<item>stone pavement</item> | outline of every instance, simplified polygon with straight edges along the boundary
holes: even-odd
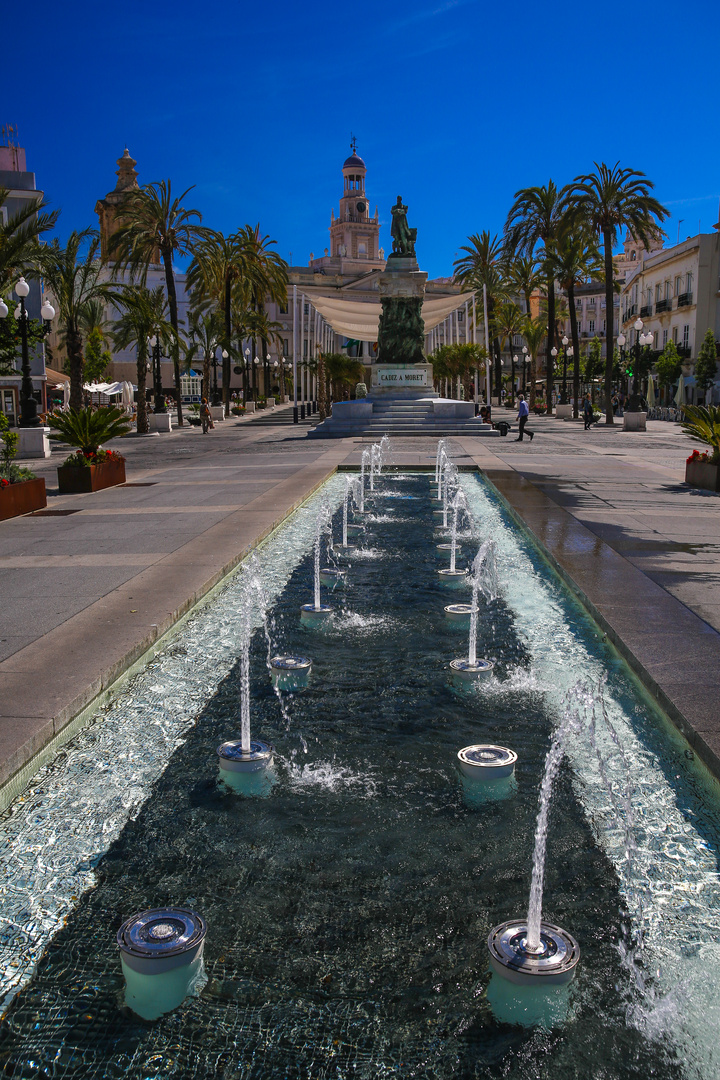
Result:
[[[0,586],[5,600],[0,628],[0,783],[29,774],[28,761],[53,742],[73,719],[237,564],[251,548],[340,465],[357,464],[366,440],[311,441],[304,438],[309,423],[293,426],[282,416],[221,423],[207,435],[187,427],[167,435],[121,440],[127,462],[128,485],[91,495],[58,496],[54,471],[65,451],[34,468],[48,480],[48,511],[0,523]],[[623,434],[620,428],[583,430],[582,426],[544,418],[530,422],[538,434],[534,441],[451,439],[456,461],[480,466],[547,550],[551,560],[581,596],[679,726],[683,727],[708,762],[720,772],[720,733],[714,730],[720,667],[720,497],[693,492],[683,487],[684,460],[692,446],[675,425],[657,422],[644,434]],[[397,439],[392,444],[397,464],[430,466],[434,461],[436,439]]]

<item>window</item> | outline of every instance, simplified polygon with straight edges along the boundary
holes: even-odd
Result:
[[[308,340],[304,338],[303,343],[303,358],[307,358],[308,354]]]
[[[669,280],[664,283],[665,300],[669,300],[672,296],[672,288],[671,283]]]
[[[683,348],[689,348],[689,338],[690,326],[687,324],[683,326]],[[690,275],[687,276],[690,277]]]
[[[279,306],[279,311],[281,315],[287,315],[289,311],[287,303],[283,304],[281,303]]]
[[[681,275],[675,276],[675,295],[678,296],[682,293],[682,279]]]
[[[464,322],[464,311],[462,310],[458,310],[457,313],[457,320],[460,324]]]
[[[650,308],[652,305],[652,291],[651,287],[647,287],[646,304]]]
[[[289,339],[285,338],[283,341],[283,351],[286,359],[289,355]]]
[[[632,301],[633,305],[637,303],[638,297],[638,287],[637,283],[633,285],[632,294]]]
[[[591,319],[588,324],[589,328],[589,332],[590,334],[594,334],[595,330],[595,320]]]
[[[653,346],[656,351],[658,348],[658,333],[656,330],[653,335]]]
[[[304,306],[304,314],[306,317],[310,315],[309,314],[310,307],[309,303],[305,303]]]
[[[663,329],[663,336],[662,343],[663,349],[667,343],[668,339],[668,331],[667,329]]]
[[[693,287],[693,275],[691,271],[686,274],[686,292],[691,294]]]
[[[662,285],[658,283],[655,287],[655,302],[658,303],[662,300]]]
[[[586,302],[589,309],[591,308],[594,309],[596,301],[594,297],[589,297]]]
[[[358,254],[363,255],[367,255],[367,246],[366,242],[361,241],[358,245]]]
[[[636,261],[637,256],[635,250],[630,251],[630,260],[632,261]]]
[[[673,341],[676,346],[678,342],[678,326],[674,326],[672,329],[673,337]]]

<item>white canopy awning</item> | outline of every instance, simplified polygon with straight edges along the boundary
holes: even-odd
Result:
[[[335,296],[306,295],[306,297],[331,326],[334,331],[342,336],[358,340],[373,342],[377,341],[379,320],[382,310],[381,303],[353,301]],[[449,314],[465,305],[471,298],[471,294],[466,293],[432,299],[424,299],[422,313],[426,334],[446,319]]]

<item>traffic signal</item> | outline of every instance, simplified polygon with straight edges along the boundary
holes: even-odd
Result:
[[[633,376],[633,373],[632,368],[628,367],[625,371],[626,376],[631,377]]]

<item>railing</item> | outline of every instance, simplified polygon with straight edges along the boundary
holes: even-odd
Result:
[[[643,318],[650,317],[652,314],[652,304],[648,305],[643,305],[640,309],[640,317]]]
[[[672,310],[672,298],[668,298],[656,302],[655,310],[656,314],[667,312]]]
[[[679,294],[677,299],[678,307],[683,307],[692,305],[693,299],[693,292],[684,292],[686,293]]]
[[[627,308],[624,317],[624,321],[627,321],[632,318],[637,314],[637,304],[633,304]]]

